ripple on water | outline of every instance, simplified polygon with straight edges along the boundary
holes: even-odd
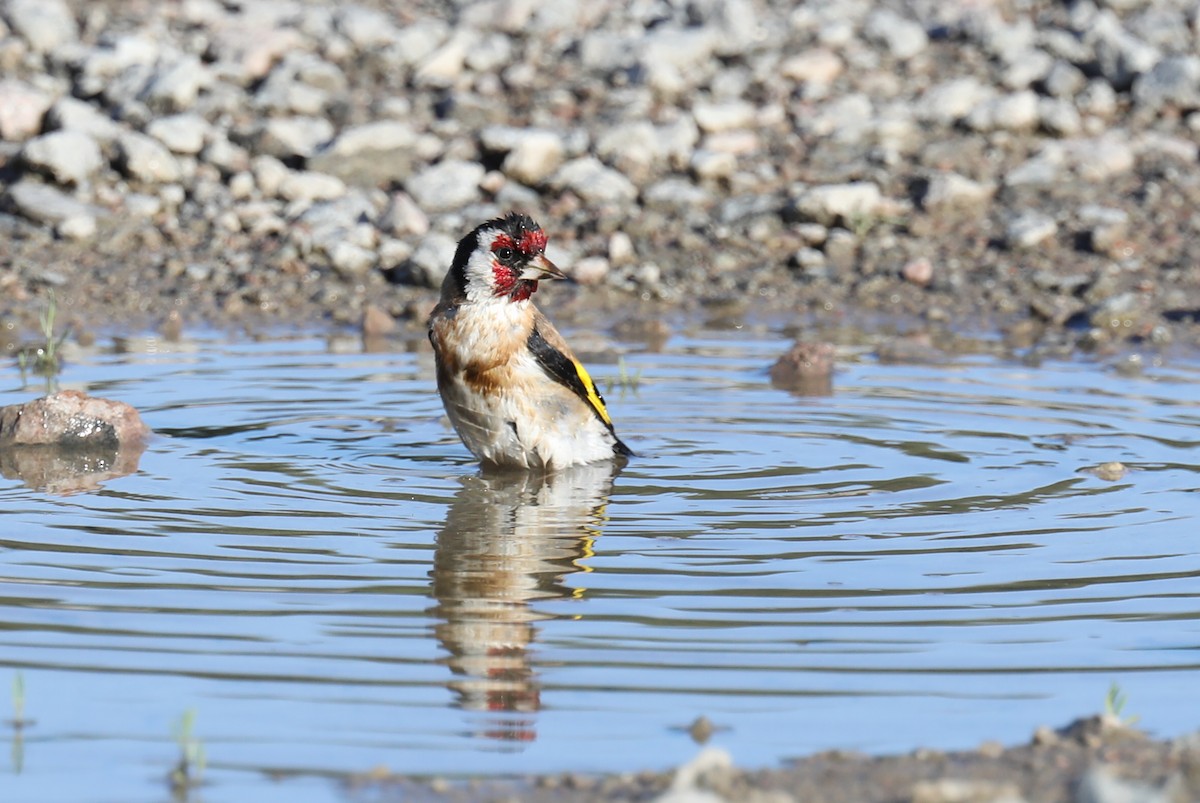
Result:
[[[258,799],[288,798],[303,781],[273,782],[263,770],[345,774],[383,765],[405,772],[482,773],[660,767],[688,757],[694,748],[673,728],[703,714],[727,728],[715,738],[746,765],[831,747],[882,751],[1023,739],[1033,727],[1098,710],[1110,683],[1119,682],[1146,726],[1168,734],[1196,727],[1184,705],[1200,658],[1200,558],[1193,542],[1200,523],[1200,370],[1188,364],[1126,380],[1085,362],[1032,369],[982,357],[942,366],[882,365],[864,357],[843,364],[830,397],[801,397],[769,387],[765,369],[786,344],[715,333],[672,340],[662,352],[627,356],[634,382],[620,383],[615,366],[593,366],[622,434],[641,455],[622,471],[592,466],[548,478],[481,475],[443,422],[427,353],[333,353],[315,338],[230,345],[214,339],[177,354],[97,356],[68,369],[67,381],[132,402],[160,434],[132,476],[106,481],[96,492],[54,496],[0,480],[0,649],[24,680],[29,729],[17,796],[68,801],[100,779],[122,799],[142,799],[174,759],[169,724],[194,707],[217,789],[245,789]],[[1130,469],[1114,482],[1080,471],[1114,459]],[[305,799],[340,799],[339,787],[320,781]],[[12,387],[3,401],[28,398]]]

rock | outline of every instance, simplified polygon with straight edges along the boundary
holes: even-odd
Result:
[[[36,445],[116,447],[121,445],[144,443],[151,433],[134,408],[122,402],[92,397],[80,391],[66,390],[27,403],[0,408],[0,446],[6,447]]]
[[[548,131],[529,130],[520,136],[505,158],[501,168],[506,175],[527,185],[536,186],[545,181],[563,162],[565,149],[562,139],[556,133]]]
[[[32,180],[23,180],[8,188],[8,196],[17,211],[28,219],[53,226],[65,237],[72,239],[84,239],[96,230],[97,219],[104,214],[103,210],[81,202],[56,188]]]
[[[621,173],[608,167],[592,156],[585,156],[572,160],[561,167],[551,179],[551,186],[557,189],[568,189],[575,193],[586,203],[630,203],[637,199],[637,189],[630,180]]]
[[[57,99],[46,115],[46,128],[71,131],[88,135],[98,142],[106,144],[114,141],[124,129],[118,124],[91,104],[72,97],[65,97]]]
[[[1050,95],[1054,97],[1069,99],[1080,93],[1087,84],[1087,78],[1083,71],[1070,62],[1059,58],[1053,65],[1045,77],[1043,84]]]
[[[368,303],[364,308],[363,318],[361,326],[363,338],[379,338],[395,332],[397,324],[394,318],[382,308],[375,304]]]
[[[951,777],[917,782],[912,788],[911,799],[912,803],[1025,803],[1017,784],[985,780],[961,779]]]
[[[336,242],[328,253],[330,264],[339,275],[346,279],[354,279],[361,278],[374,267],[376,260],[376,255],[373,250],[347,242]]]
[[[160,142],[175,154],[194,155],[200,153],[212,131],[211,127],[203,117],[188,113],[154,119],[146,128],[146,133]]]
[[[251,166],[255,183],[262,195],[269,197],[277,197],[283,181],[288,177],[289,169],[279,160],[271,156],[256,156],[251,162]]]
[[[601,284],[610,272],[609,260],[601,256],[592,256],[578,260],[571,266],[570,275],[580,285],[588,286]]]
[[[901,16],[890,9],[882,8],[874,11],[868,15],[863,28],[864,35],[868,40],[885,46],[896,59],[906,60],[923,51],[928,45],[928,37],[923,27],[915,21]]]
[[[692,114],[698,126],[702,131],[710,133],[750,127],[755,123],[756,108],[748,102],[738,100],[721,102],[697,102],[693,104]]]
[[[800,219],[814,221],[828,226],[840,221],[848,222],[857,217],[878,215],[884,206],[884,200],[878,187],[872,182],[855,182],[844,184],[818,186],[806,189],[793,201],[793,207]]]
[[[1038,124],[1038,95],[1031,90],[1023,90],[1010,94],[1002,95],[982,102],[976,105],[967,116],[965,122],[971,128],[977,131],[985,132],[998,130],[1023,131],[1033,129]]]
[[[1126,780],[1118,776],[1109,768],[1101,765],[1089,769],[1079,781],[1075,794],[1075,803],[1173,803],[1184,798],[1173,794],[1169,788],[1158,788],[1138,781]]]
[[[88,135],[77,131],[57,131],[36,137],[27,142],[21,152],[22,158],[28,166],[51,177],[59,183],[77,185],[86,183],[89,178],[105,164],[98,143]]]
[[[835,52],[827,48],[814,48],[785,59],[779,66],[780,75],[795,82],[809,84],[828,85],[838,78],[845,69],[845,63]]]
[[[49,95],[21,81],[7,79],[0,81],[0,139],[11,141],[24,141],[41,131],[43,119],[51,105],[52,99]]]
[[[486,172],[481,164],[462,160],[448,159],[417,173],[406,182],[406,189],[421,208],[427,212],[456,209],[479,200],[480,194],[479,184]]]
[[[991,199],[996,191],[996,185],[989,183],[977,182],[953,172],[945,171],[936,174],[930,178],[926,191],[922,198],[922,206],[928,211],[965,208],[981,206]]]
[[[182,174],[179,162],[157,139],[135,132],[124,132],[117,138],[117,164],[126,175],[137,181],[148,184],[166,184],[178,181]]]
[[[288,233],[288,238],[298,246],[302,254],[324,255],[336,269],[350,276],[361,270],[365,256],[357,250],[343,248],[348,245],[370,252],[370,259],[374,261],[374,250],[378,244],[378,232],[370,222],[376,212],[372,204],[361,192],[349,192],[335,200],[315,202],[298,216]]]
[[[406,278],[410,284],[432,288],[439,288],[454,256],[458,243],[448,235],[436,231],[422,239],[406,266]]]
[[[299,201],[330,200],[343,196],[347,190],[345,183],[339,178],[321,173],[309,171],[288,171],[287,175],[279,182],[278,195],[288,201]]]
[[[610,235],[608,245],[608,258],[611,264],[616,265],[628,264],[634,261],[636,253],[632,240],[628,234],[622,231],[616,231]]]
[[[345,36],[356,49],[363,51],[390,44],[395,41],[397,30],[390,16],[376,9],[358,5],[344,5],[338,10],[335,22],[338,32]]]
[[[907,262],[901,269],[901,276],[907,281],[921,287],[927,287],[932,281],[934,275],[934,271],[932,263],[929,259],[922,257]]]
[[[702,148],[693,153],[691,161],[691,168],[697,177],[710,180],[731,178],[737,167],[737,157],[732,153],[714,151]]]
[[[831,344],[798,341],[772,365],[769,371],[772,385],[804,395],[821,396],[832,394],[832,376],[835,358],[835,350]]]
[[[1122,463],[1118,461],[1109,461],[1090,468],[1083,469],[1084,472],[1092,474],[1100,479],[1110,482],[1116,482],[1123,478],[1128,472],[1128,468]]]
[[[644,199],[647,206],[674,211],[681,211],[693,207],[705,207],[713,202],[712,194],[707,190],[686,179],[675,177],[671,177],[650,185],[644,190]]]
[[[402,192],[397,192],[392,194],[389,204],[377,222],[380,229],[389,234],[399,237],[407,235],[424,235],[429,231],[430,225],[428,217],[413,200],[410,196]]]
[[[410,175],[419,140],[416,132],[408,123],[384,120],[348,128],[309,159],[308,168],[336,176],[349,183],[369,186],[405,180]]]
[[[62,0],[8,0],[3,9],[3,16],[14,31],[37,53],[48,53],[79,39],[79,27],[68,5]]]
[[[1005,242],[1010,248],[1025,249],[1037,247],[1057,233],[1058,227],[1054,219],[1044,214],[1036,212],[1027,212],[1016,215],[1008,224],[1005,233]]]
[[[1200,57],[1188,55],[1168,57],[1157,62],[1149,72],[1141,75],[1134,81],[1132,91],[1134,100],[1139,105],[1155,112],[1166,106],[1189,110],[1200,108]]]
[[[185,111],[195,105],[201,91],[211,85],[213,79],[208,67],[200,62],[196,56],[186,55],[177,61],[156,69],[141,95],[141,99],[156,110],[167,111]]]
[[[329,142],[334,137],[334,129],[331,123],[323,118],[298,116],[294,117],[269,119],[260,126],[256,140],[259,150],[263,153],[283,159],[307,158],[316,153],[321,146]]]
[[[917,118],[947,124],[951,124],[966,117],[975,108],[980,105],[992,94],[992,90],[986,87],[973,77],[964,77],[943,82],[935,85],[918,98],[915,110]]]
[[[413,77],[417,87],[442,88],[449,88],[463,72],[468,54],[476,42],[477,33],[467,30],[458,30],[448,40],[423,61]]]

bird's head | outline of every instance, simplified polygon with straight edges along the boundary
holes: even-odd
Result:
[[[443,286],[443,294],[475,301],[502,299],[514,302],[527,300],[537,288],[538,281],[545,279],[563,279],[567,278],[545,255],[547,236],[541,227],[527,215],[511,213],[483,223],[461,240]]]

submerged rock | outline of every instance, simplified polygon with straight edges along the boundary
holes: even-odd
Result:
[[[832,395],[832,375],[834,363],[834,347],[828,343],[813,343],[798,341],[770,367],[771,384],[776,387],[792,391],[799,395],[814,396],[823,396]]]

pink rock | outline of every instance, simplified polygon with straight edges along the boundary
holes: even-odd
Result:
[[[25,141],[41,131],[44,116],[50,107],[53,99],[48,95],[25,83],[14,80],[0,81],[0,138],[9,141]]]
[[[144,443],[151,433],[134,408],[122,402],[91,397],[80,391],[66,390],[23,404],[0,408],[0,448],[23,445],[94,446],[114,446]]]

